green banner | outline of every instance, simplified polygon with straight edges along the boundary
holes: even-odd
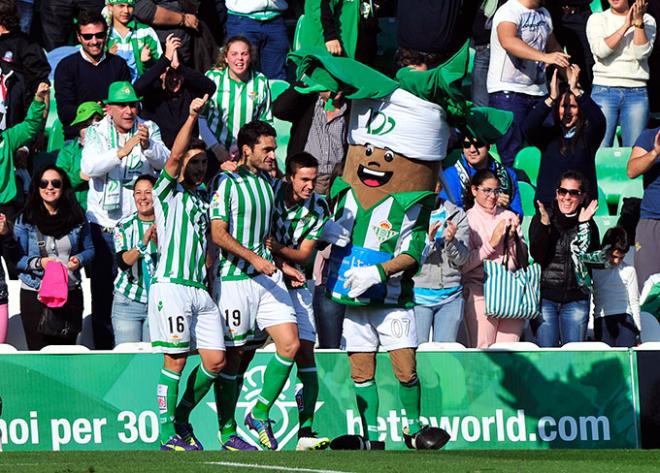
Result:
[[[419,352],[418,370],[422,385],[422,413],[429,424],[443,427],[453,437],[445,449],[639,448],[638,418],[633,355],[628,351],[582,352],[551,351],[527,352]],[[0,393],[5,408],[0,422],[3,446],[6,451],[57,450],[134,450],[155,449],[158,445],[158,415],[156,387],[162,360],[161,355],[106,353],[73,355],[17,354],[0,355]],[[346,354],[331,351],[317,353],[320,387],[314,430],[328,437],[360,432],[359,420]],[[398,402],[398,386],[386,353],[378,354],[377,380],[380,396],[379,427],[389,449],[405,449],[400,433],[405,415]],[[273,428],[284,450],[295,449],[298,415],[294,394],[297,382],[295,370],[270,414],[276,422]],[[261,388],[266,363],[272,353],[259,352],[247,372],[237,412],[240,434],[256,445],[256,438],[243,427],[243,418],[255,402]],[[215,403],[211,392],[193,412],[191,420],[205,449],[218,449]],[[191,357],[183,379],[198,361],[198,357]]]

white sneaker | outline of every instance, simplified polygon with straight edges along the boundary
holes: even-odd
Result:
[[[302,437],[298,439],[296,450],[299,451],[324,450],[329,446],[330,440],[329,438],[321,437],[320,438],[314,437]]]

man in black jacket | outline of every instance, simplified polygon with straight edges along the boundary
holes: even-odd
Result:
[[[70,139],[77,136],[77,130],[69,125],[75,117],[77,108],[81,103],[88,101],[99,102],[104,99],[111,83],[121,81],[130,81],[130,71],[124,59],[114,55],[105,53],[107,25],[100,13],[86,11],[79,14],[77,38],[82,47],[80,51],[62,59],[56,68],[54,80],[58,116],[64,127],[65,138]]]

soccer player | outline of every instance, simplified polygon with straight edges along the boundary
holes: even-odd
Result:
[[[271,236],[266,240],[266,244],[276,258],[281,258],[302,272],[313,255],[316,241],[321,235],[323,225],[329,217],[329,211],[323,198],[314,193],[318,171],[318,161],[310,153],[302,152],[288,157],[286,164],[286,181],[274,179],[274,207]],[[285,281],[291,297],[297,318],[300,347],[295,359],[298,370],[298,377],[303,386],[302,397],[299,401],[299,425],[297,450],[315,450],[327,448],[330,439],[317,437],[312,431],[313,418],[319,389],[314,353],[316,333],[312,303],[312,294],[304,283],[287,278]]]
[[[218,176],[211,204],[211,230],[213,242],[221,249],[221,257],[218,263],[214,293],[226,321],[225,340],[227,348],[227,365],[218,380],[215,400],[219,406],[220,440],[225,450],[255,450],[237,435],[234,415],[242,376],[248,364],[242,358],[250,358],[249,346],[264,340],[263,330],[274,340],[276,352],[269,362],[264,375],[264,383],[256,405],[244,420],[247,426],[258,433],[260,443],[267,449],[276,450],[278,445],[272,431],[268,414],[286,382],[300,345],[295,313],[281,271],[276,268],[270,252],[263,243],[271,232],[271,219],[274,203],[273,191],[267,174],[275,167],[276,131],[268,124],[261,121],[253,121],[243,126],[238,133],[238,145],[241,156],[236,172],[223,172]]]
[[[198,189],[206,173],[207,158],[204,145],[199,140],[190,145],[192,132],[200,111],[209,97],[193,99],[189,109],[189,116],[176,138],[170,155],[153,190],[158,241],[159,258],[149,295],[149,322],[152,347],[164,353],[164,366],[161,372],[158,389],[161,431],[161,450],[177,451],[202,449],[189,423],[189,414],[209,390],[225,363],[222,321],[217,307],[207,290],[206,252],[209,223],[207,201]],[[187,357],[195,347],[199,353],[202,361],[190,374],[185,392],[178,406],[176,406],[179,382]]]

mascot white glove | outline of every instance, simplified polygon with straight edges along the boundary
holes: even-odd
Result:
[[[376,264],[371,266],[357,267],[346,271],[345,275],[346,279],[344,283],[344,287],[349,290],[348,297],[352,298],[356,298],[360,296],[370,288],[375,285],[384,282],[381,272]]]
[[[319,239],[326,242],[333,244],[340,247],[345,247],[351,242],[351,233],[345,228],[335,222],[334,220],[328,219],[324,224],[322,233]]]

